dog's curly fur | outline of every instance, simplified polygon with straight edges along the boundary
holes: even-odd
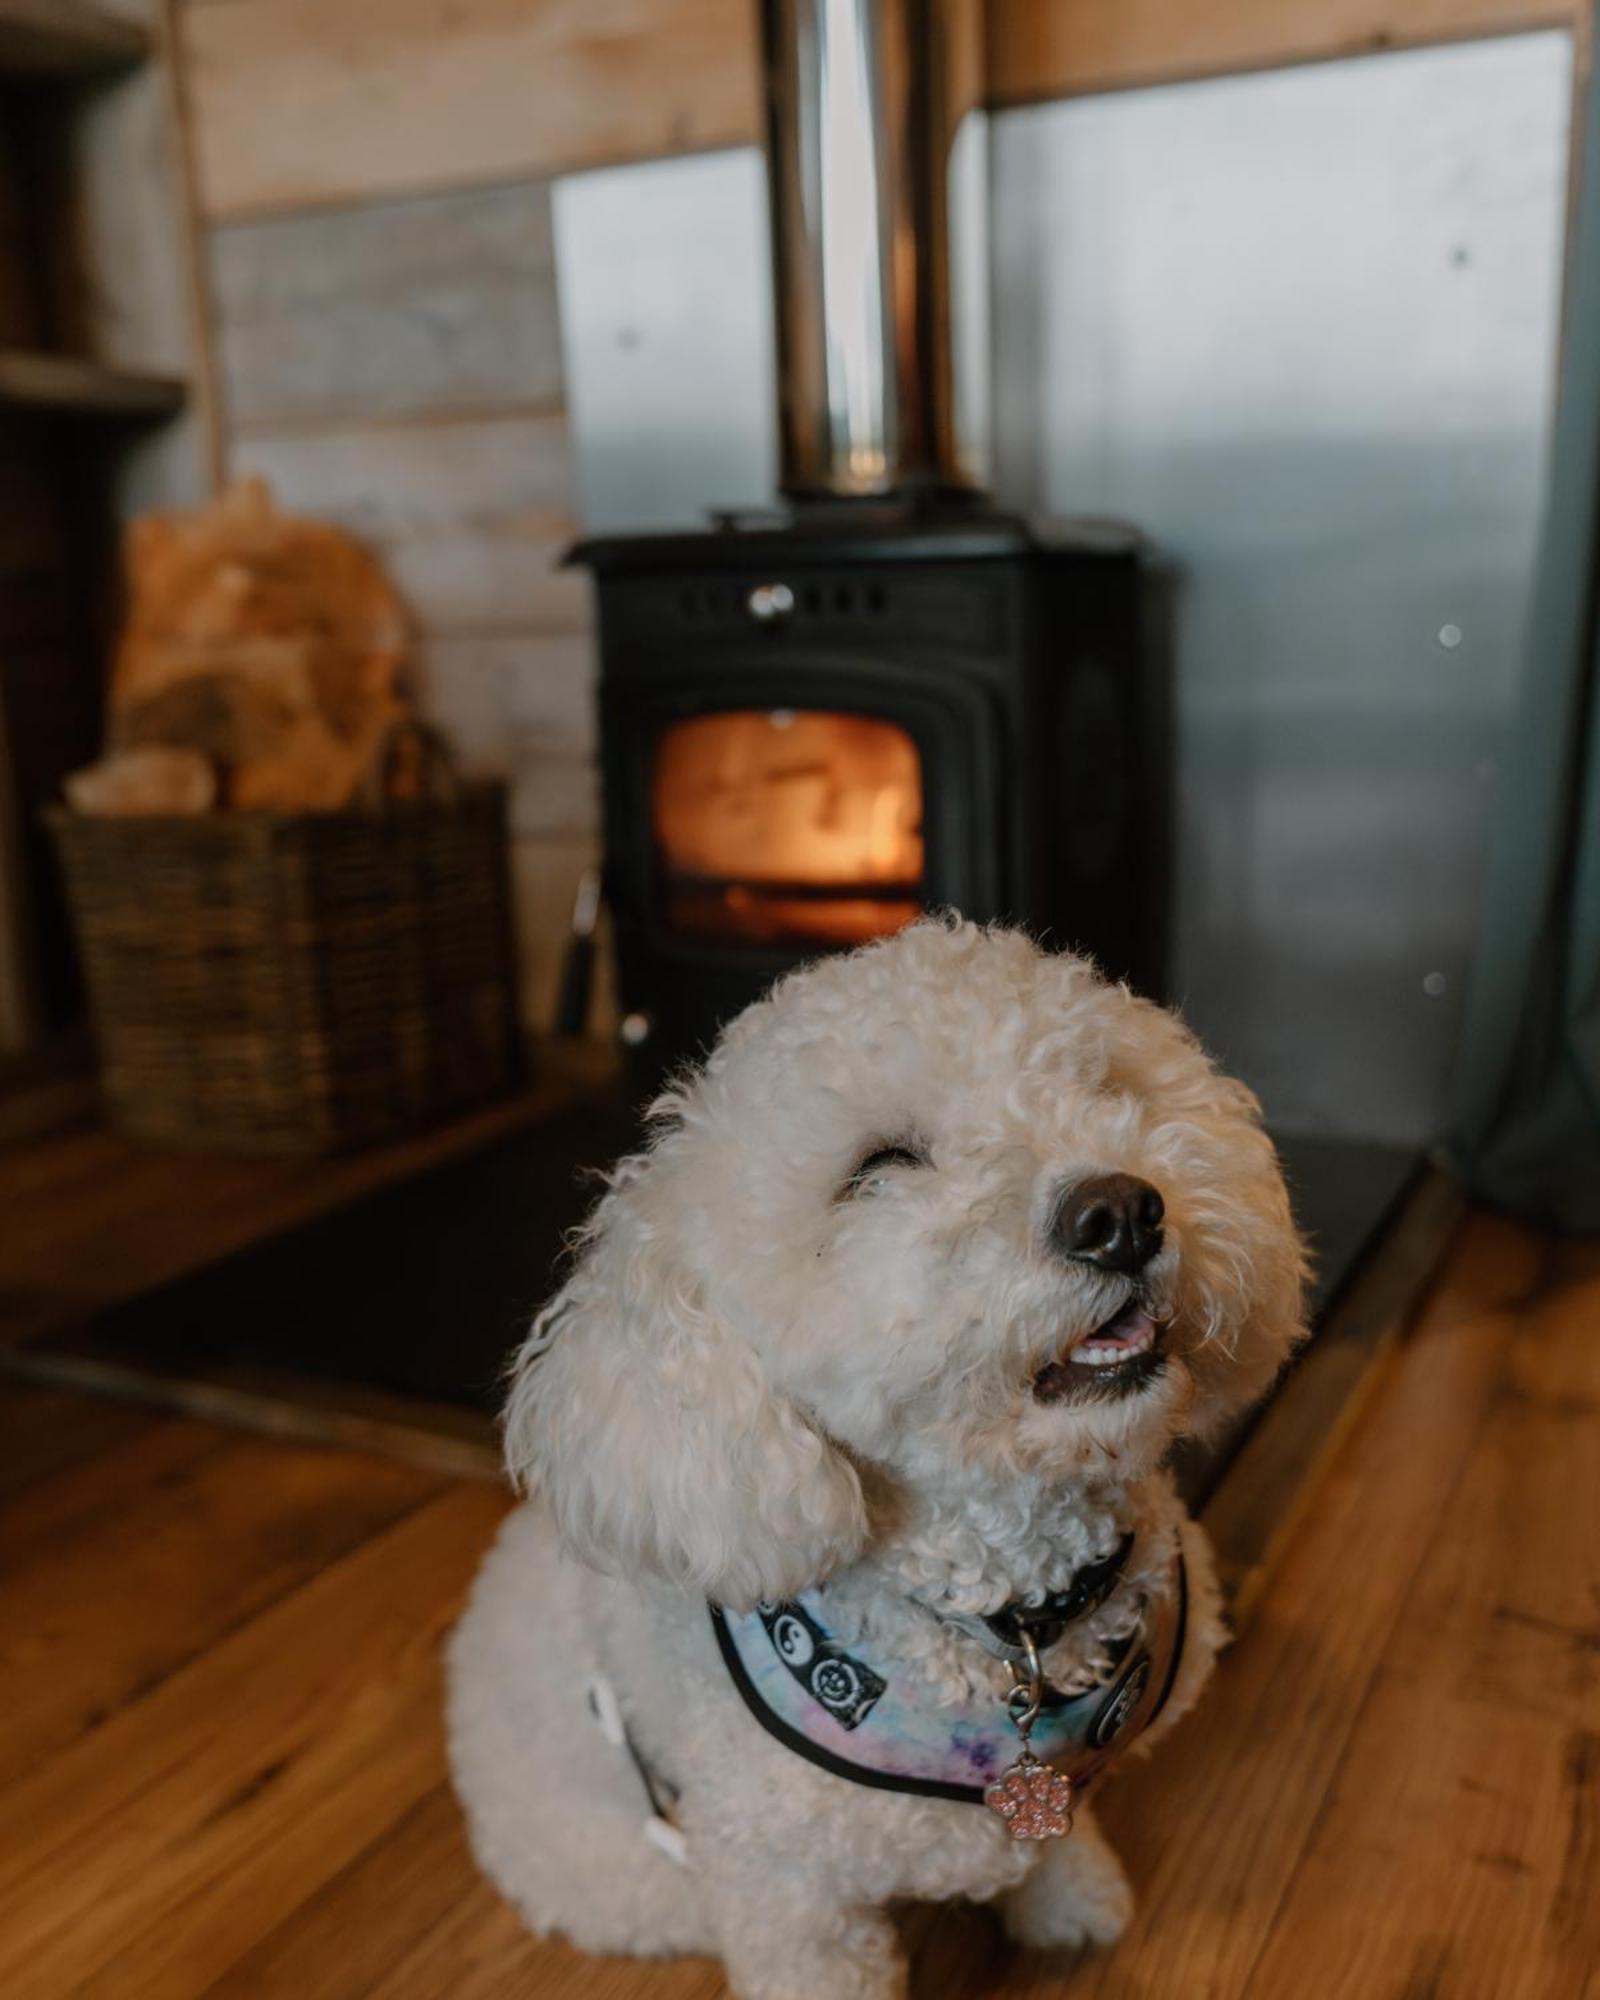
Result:
[[[1194,1701],[1223,1633],[1209,1555],[1160,1466],[1175,1437],[1210,1432],[1268,1385],[1300,1330],[1303,1260],[1276,1160],[1248,1090],[1221,1075],[1176,1018],[1015,932],[937,919],[791,975],[731,1025],[704,1067],[657,1103],[649,1149],[621,1163],[585,1231],[577,1266],[517,1357],[506,1419],[507,1464],[535,1498],[510,1518],[452,1644],[450,1726],[453,1766],[479,1861],[531,1924],[596,1950],[720,1953],[743,2000],[893,2000],[906,1977],[884,1906],[894,1898],[995,1897],[1012,1934],[1040,1946],[1112,1941],[1130,1909],[1128,1884],[1086,1810],[1066,1842],[1016,1843],[983,1807],[863,1788],[797,1758],[752,1721],[719,1662],[705,1600],[742,1608],[821,1583],[840,1638],[926,1676],[932,1701],[1006,1690],[1005,1669],[938,1615],[1039,1600],[1138,1527],[1135,1559],[1114,1594],[1045,1655],[1057,1686],[1087,1685],[1150,1591],[1170,1588],[1170,1537],[1182,1534],[1191,1581],[1190,1643],[1158,1736]],[[1113,1170],[1150,1180],[1166,1199],[1165,1241],[1137,1284],[1164,1333],[1165,1365],[1129,1394],[1046,1402],[1032,1392],[1035,1372],[1117,1313],[1133,1281],[1060,1255],[1048,1230],[1065,1188]],[[639,1779],[585,1718],[585,1683],[598,1671],[612,1681],[643,1754],[678,1789],[690,1871],[645,1844]],[[912,1155],[853,1180],[859,1162],[890,1144]]]

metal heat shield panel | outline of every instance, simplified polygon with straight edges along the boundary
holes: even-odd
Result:
[[[1572,58],[1568,37],[1552,32],[1045,106],[997,119],[993,161],[998,485],[1009,502],[1044,513],[1105,512],[1137,520],[1174,567],[1179,757],[1175,993],[1201,1034],[1259,1089],[1280,1128],[1426,1140],[1439,1122],[1472,940],[1496,749],[1514,701],[1554,382]]]
[[[553,201],[565,378],[581,504],[590,533],[702,525],[709,510],[771,506],[776,480],[775,379],[764,164],[757,149],[743,149],[573,175],[556,182]]]

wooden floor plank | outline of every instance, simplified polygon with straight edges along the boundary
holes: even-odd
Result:
[[[1517,1333],[1504,1383],[1378,1674],[1320,1820],[1252,1983],[1254,1993],[1278,1995],[1297,1966],[1325,1967],[1315,1992],[1377,2000],[1420,1990],[1507,2000],[1576,1992],[1600,1962],[1600,1451],[1600,1248],[1565,1251],[1551,1288]]]
[[[441,1763],[437,1648],[505,1502],[487,1487],[460,1486],[421,1508],[0,1796],[0,1990],[15,2000],[59,2000],[65,1993],[159,2000],[200,1992],[439,1783]]]
[[[646,1965],[629,1958],[595,1959],[558,1941],[536,1941],[474,1868],[454,1794],[443,1781],[408,1814],[208,1989],[204,2000],[273,2000],[290,1992],[300,2000],[376,2000],[376,1996],[449,1995],[451,2000],[612,2000],[710,2000],[727,1992],[719,1965],[703,1959]]]
[[[165,1489],[183,1481],[197,1462],[225,1450],[230,1439],[215,1427],[172,1416],[144,1412],[146,1420],[132,1436],[90,1458],[80,1460],[59,1476],[28,1483],[0,1508],[0,1570],[5,1574],[8,1603],[12,1578],[35,1557],[58,1571],[63,1589],[71,1590],[72,1563],[114,1527],[118,1517],[136,1516]]]
[[[371,1992],[414,1947],[461,1903],[478,1895],[460,1813],[449,1787],[440,1783],[207,1989],[206,2000],[270,2000],[289,1992],[304,2000],[355,2000]]]
[[[628,2000],[646,1991],[652,2000],[707,2000],[726,1991],[719,1968],[706,1959],[645,1966],[632,1959],[597,1960],[560,1943],[536,1941],[474,1868],[458,1806],[448,1784],[442,1783],[206,1990],[205,2000],[276,2000],[289,1993],[301,2000],[372,2000],[379,1995],[449,1994],[451,2000],[526,2000]]]
[[[0,1377],[0,1507],[23,1489],[66,1472],[82,1461],[131,1441],[156,1421],[147,1410],[63,1390],[39,1388]]]
[[[1321,1481],[1382,1385],[1449,1245],[1457,1236],[1467,1203],[1458,1183],[1433,1165],[1425,1167],[1385,1231],[1382,1255],[1365,1261],[1256,1421],[1248,1421],[1245,1442],[1227,1463],[1227,1475],[1206,1500],[1204,1516],[1235,1625],[1243,1629],[1282,1552],[1293,1543],[1306,1512],[1316,1504]]]
[[[559,1940],[533,1941],[511,1910],[482,1885],[475,1885],[443,1922],[420,1939],[372,1989],[373,2000],[416,2000],[424,1994],[449,1994],[452,2000],[569,2000],[726,2000],[728,1989],[719,1963],[703,1957],[653,1963],[619,1957],[591,1958]]]
[[[0,1627],[0,1786],[9,1783],[152,1687],[236,1628],[441,1490],[438,1478],[390,1461],[276,1445],[180,1420],[147,1419],[140,1435],[0,1510],[0,1566],[4,1572],[4,1620]]]
[[[313,1378],[286,1367],[269,1367],[205,1355],[131,1358],[86,1335],[0,1349],[0,1382],[8,1375],[28,1383],[175,1412],[213,1424],[292,1442],[340,1446],[373,1455],[403,1460],[431,1473],[500,1481],[503,1468],[498,1426],[487,1413],[371,1385]]]

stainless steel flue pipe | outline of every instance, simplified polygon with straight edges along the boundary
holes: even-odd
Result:
[[[777,330],[781,489],[794,498],[874,496],[942,489],[971,490],[979,483],[963,462],[955,415],[951,301],[950,166],[958,127],[982,106],[983,0],[762,0],[762,38]]]

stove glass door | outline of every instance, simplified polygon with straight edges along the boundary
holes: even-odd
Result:
[[[773,947],[843,946],[898,930],[924,909],[923,775],[919,750],[908,731],[884,719],[824,709],[720,710],[670,722],[655,738],[650,774],[650,809],[661,924],[678,938]]]

